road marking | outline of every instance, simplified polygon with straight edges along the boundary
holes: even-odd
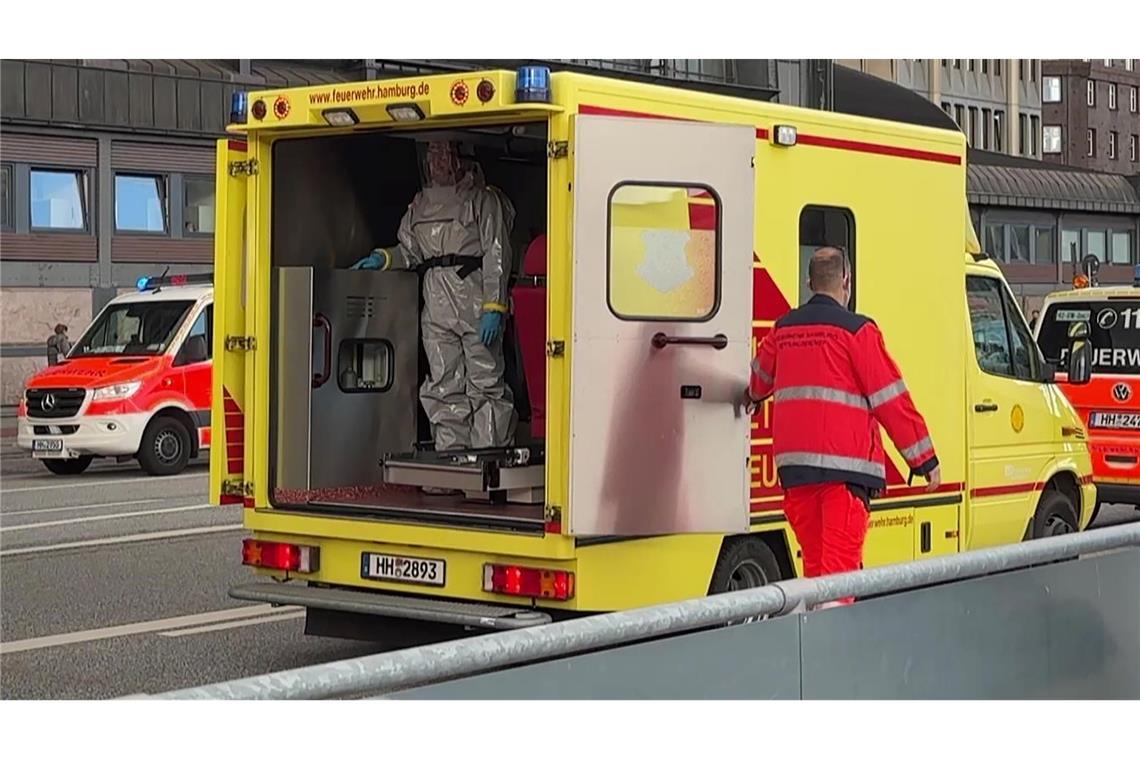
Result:
[[[146,541],[214,533],[242,530],[244,525],[238,524],[233,524],[134,534],[72,542],[0,550],[0,557],[42,553],[89,547],[133,543]]]
[[[97,521],[180,512],[213,508],[210,504],[195,505],[149,510],[144,510],[106,515],[99,515],[12,526],[0,527],[0,532],[26,530]]]
[[[209,478],[209,472],[191,473],[157,478],[148,476],[102,480],[92,479],[63,482],[52,485],[24,487],[0,490],[0,494],[8,494],[48,490],[54,490],[72,487],[94,487],[98,486],[145,482],[162,483],[169,481],[191,478]]]
[[[281,611],[286,611],[285,614],[276,614],[249,620],[240,620],[190,628],[182,628],[175,630],[161,632],[157,635],[164,637],[179,637],[229,629],[271,623],[305,617],[305,610],[290,606],[291,607],[276,608]],[[289,610],[299,610],[294,612]]]
[[[0,511],[0,518],[11,516],[46,513],[64,511],[73,511],[126,506],[141,504],[154,503],[169,500],[164,498],[154,498],[148,499],[119,502],[61,507],[27,510],[15,511],[11,512],[5,511]],[[174,499],[191,497],[169,497]]]
[[[200,625],[222,621],[229,621],[300,609],[295,607],[275,607],[270,604],[258,604],[194,614],[134,623],[0,643],[0,655],[82,643],[126,636],[170,630],[175,628]]]

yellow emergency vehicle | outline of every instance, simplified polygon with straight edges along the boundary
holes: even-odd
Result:
[[[943,483],[935,494],[905,480],[903,461],[889,445],[889,491],[873,503],[866,564],[879,565],[1083,529],[1096,502],[1084,428],[1040,354],[997,266],[981,253],[966,211],[965,141],[953,132],[703,93],[530,67],[248,93],[236,96],[230,138],[219,143],[213,434],[212,499],[246,506],[243,559],[262,578],[230,590],[235,598],[305,606],[308,632],[383,638],[436,625],[433,636],[533,625],[568,615],[629,608],[764,584],[800,573],[799,549],[782,512],[770,441],[770,405],[748,419],[737,405],[756,343],[781,315],[807,298],[805,261],[818,245],[842,245],[854,260],[854,309],[875,317],[927,422],[942,465]],[[514,447],[502,451],[431,452],[416,444],[431,438],[415,394],[426,370],[419,354],[418,283],[415,273],[347,271],[374,246],[388,244],[419,185],[418,157],[428,139],[454,139],[517,209],[512,236],[516,281],[507,340],[514,345],[519,432]],[[459,497],[424,494],[427,484],[461,489]]]

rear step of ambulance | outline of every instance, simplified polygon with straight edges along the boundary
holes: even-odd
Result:
[[[530,609],[498,605],[401,596],[398,595],[276,583],[254,583],[235,586],[229,590],[229,595],[236,599],[283,605],[295,605],[304,607],[455,625],[492,630],[509,630],[548,624],[552,619],[550,615]]]

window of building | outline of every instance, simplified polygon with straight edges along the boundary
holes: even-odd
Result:
[[[189,235],[202,234],[210,234],[214,233],[215,211],[215,190],[213,178],[201,177],[186,177],[183,183],[183,190],[184,206],[183,215],[184,233]]]
[[[1021,155],[1025,155],[1029,154],[1028,119],[1027,114],[1020,114],[1018,127],[1019,129],[1019,137],[1018,150]]]
[[[139,232],[165,234],[168,230],[168,213],[167,182],[165,177],[160,175],[141,175],[119,174],[115,176],[115,229],[119,232]]]
[[[941,59],[941,65],[944,69],[949,67],[950,59]]]
[[[976,70],[976,59],[967,59],[967,63],[968,71],[973,72]]]
[[[1008,239],[1009,243],[1006,262],[1016,264],[1031,264],[1030,239],[1030,225],[1008,225]]]
[[[808,283],[808,266],[812,253],[820,247],[827,246],[837,247],[847,252],[848,258],[852,268],[851,275],[852,300],[849,308],[855,309],[857,286],[855,275],[856,258],[855,245],[855,220],[851,211],[845,208],[817,206],[806,206],[801,213],[799,223],[799,247],[800,281],[799,302],[801,306],[812,296]]]
[[[994,75],[1000,77],[1002,74],[1002,59],[994,59],[993,70],[994,68]]]
[[[1140,153],[1140,135],[1134,135],[1136,134],[1130,136],[1130,160],[1134,162],[1138,161],[1138,153]]]
[[[1017,60],[1018,74],[1019,81],[1023,81],[1027,78],[1026,75],[1026,61],[1022,59]]]
[[[985,150],[990,150],[992,125],[992,113],[990,109],[982,109],[982,120],[981,124],[982,142],[982,148]]]
[[[1106,259],[1107,237],[1107,230],[1085,230],[1086,246],[1085,255],[1091,255],[1096,257],[1098,261],[1104,262]]]
[[[1057,76],[1045,76],[1042,81],[1042,99],[1044,103],[1058,103],[1062,101],[1061,86],[1061,77]]]
[[[1058,125],[1046,125],[1043,129],[1043,152],[1046,154],[1058,154],[1062,152],[1062,127]]]
[[[953,59],[953,67],[960,70],[962,67],[962,59]]]
[[[1030,146],[1029,155],[1035,157],[1039,154],[1038,145],[1040,130],[1040,117],[1036,116],[1030,116]]]
[[[979,130],[978,123],[978,107],[969,106],[968,137],[968,141],[971,147],[977,147]]]
[[[30,169],[30,208],[31,228],[39,230],[86,230],[88,217],[87,210],[87,177],[84,171],[64,170]]]
[[[1125,67],[1127,71],[1133,71],[1135,67],[1135,59],[1125,59]]]
[[[1005,261],[1005,226],[1002,224],[991,224],[985,224],[984,241],[984,250],[991,255],[1001,261]]]
[[[1095,156],[1096,140],[1096,130],[1091,128],[1087,130],[1086,140],[1087,144],[1087,156],[1091,157]]]
[[[1117,157],[1117,139],[1118,133],[1115,131],[1110,131],[1108,137],[1108,154],[1109,158],[1114,159]]]
[[[1111,68],[1113,64],[1113,59],[1104,59],[1104,63],[1105,67]]]
[[[1031,59],[1029,64],[1030,68],[1030,80],[1034,82],[1037,81],[1037,77],[1038,63],[1036,59]]]
[[[981,72],[984,74],[988,74],[989,68],[989,59],[981,59]]]
[[[955,121],[961,131],[964,133],[966,132],[965,107],[961,105],[955,105]]]
[[[994,116],[994,150],[998,152],[1003,152],[1005,126],[1004,112],[1000,111],[995,111]]]
[[[1127,265],[1132,263],[1132,236],[1131,232],[1125,231],[1111,231],[1111,240],[1110,263],[1114,264]]]
[[[1140,96],[1138,96],[1138,86],[1131,86],[1129,99],[1130,103],[1130,113],[1137,113],[1138,109],[1138,100],[1140,100]]]
[[[952,118],[953,116],[953,109],[952,105],[948,102],[942,102],[942,108],[946,114]]]
[[[1117,85],[1114,83],[1108,83],[1108,106],[1110,110],[1117,110]]]
[[[1096,104],[1096,95],[1095,82],[1090,79],[1087,83],[1087,105],[1093,108]]]
[[[0,229],[7,231],[13,229],[12,188],[12,165],[3,163],[0,167]]]
[[[1082,257],[1080,249],[1081,233],[1080,229],[1063,229],[1061,239],[1061,262],[1068,263],[1077,261]]]
[[[1054,264],[1056,261],[1056,253],[1054,249],[1054,228],[1050,226],[1036,226],[1033,228],[1034,236],[1034,246],[1033,255],[1035,264]]]
[[[624,183],[614,188],[609,200],[608,297],[610,309],[618,318],[649,321],[706,321],[714,315],[719,305],[720,281],[719,199],[711,188],[699,186],[677,186]],[[677,207],[688,210],[691,220],[689,229],[675,229],[666,224]]]

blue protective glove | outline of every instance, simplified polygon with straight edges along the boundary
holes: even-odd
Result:
[[[496,311],[484,311],[480,321],[480,338],[483,344],[489,346],[498,338],[502,331],[503,325],[503,314]]]
[[[388,268],[390,263],[390,257],[388,253],[385,249],[375,249],[370,254],[353,264],[351,269],[356,270],[384,270]]]

